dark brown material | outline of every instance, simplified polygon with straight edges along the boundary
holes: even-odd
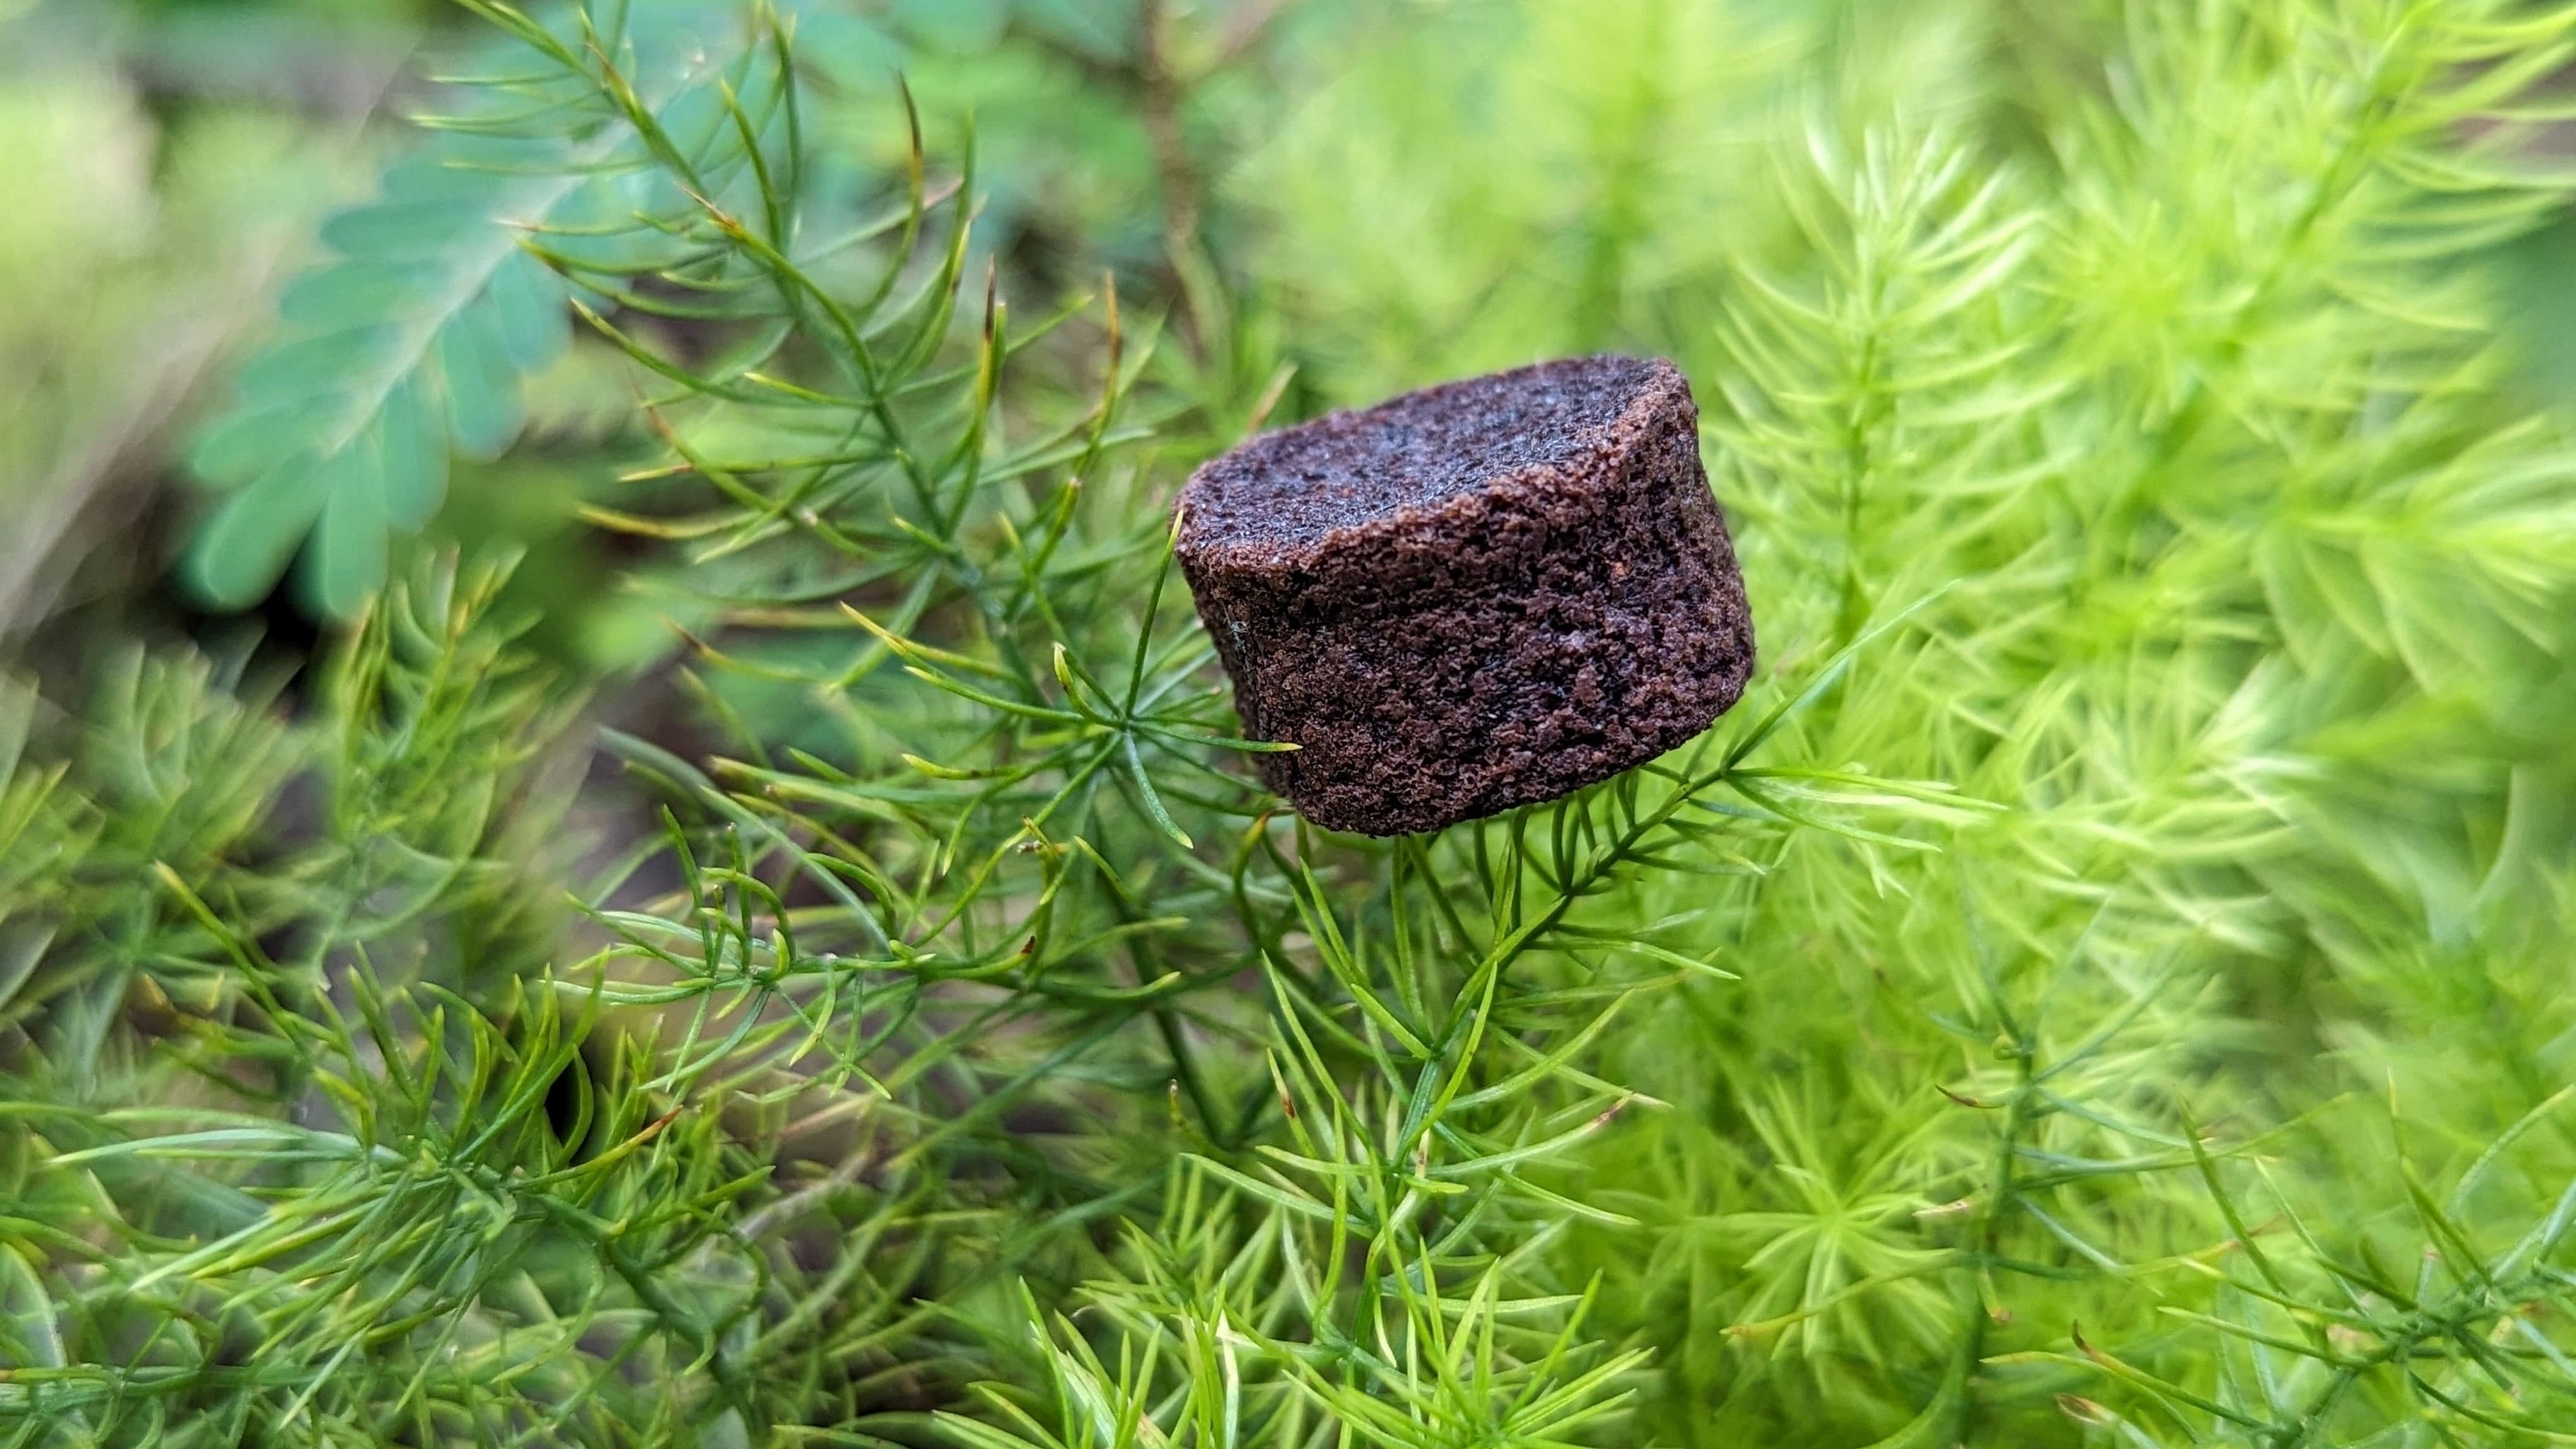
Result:
[[[1177,556],[1232,681],[1248,735],[1302,748],[1256,756],[1263,778],[1317,825],[1380,835],[1426,830],[1565,794],[1683,745],[1738,700],[1755,658],[1752,623],[1729,538],[1698,456],[1696,407],[1684,378],[1666,361],[1610,356],[1563,360],[1439,386],[1259,437],[1202,467],[1183,491]]]

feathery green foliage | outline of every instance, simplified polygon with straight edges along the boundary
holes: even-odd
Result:
[[[1128,55],[1165,200],[1166,265],[1021,324],[1015,261],[979,249],[976,142],[930,143],[908,95],[823,60],[830,6],[465,0],[491,34],[446,126],[287,299],[291,328],[198,455],[260,443],[194,557],[218,594],[256,594],[308,529],[322,599],[361,614],[292,706],[263,661],[124,652],[71,713],[0,691],[0,1429],[15,1443],[1151,1446],[2525,1444],[2576,1436],[2576,1022],[2567,1003],[2576,439],[2512,325],[2576,190],[2562,154],[2576,9],[2364,0],[1781,7],[1635,0],[1177,19],[1148,4]],[[1262,792],[1168,555],[1168,499],[1186,466],[1282,412],[1545,353],[1611,345],[1671,353],[1693,378],[1762,635],[1755,691],[1693,746],[1563,801],[1395,842],[1315,832]],[[640,423],[585,510],[681,642],[666,694],[597,728],[584,687],[540,668],[502,567],[427,553],[378,593],[386,531],[426,522],[449,449],[496,451],[565,319],[577,353],[630,379]],[[1293,107],[1187,104],[1272,23]],[[1110,42],[1029,5],[966,28],[1022,63]],[[834,153],[894,133],[881,172]]]
[[[279,303],[280,336],[238,370],[235,402],[193,445],[191,468],[230,497],[208,518],[190,561],[195,584],[210,600],[236,607],[257,600],[304,544],[310,592],[327,613],[348,617],[383,583],[389,534],[416,532],[439,508],[451,456],[489,460],[507,448],[523,426],[522,379],[551,365],[568,341],[564,285],[544,260],[557,252],[613,269],[653,253],[649,231],[686,181],[624,123],[621,107],[644,107],[693,173],[725,181],[762,139],[737,128],[730,106],[762,127],[780,126],[779,97],[754,90],[728,98],[726,70],[706,57],[728,28],[723,7],[648,2],[607,8],[593,25],[551,39],[615,56],[622,92],[612,95],[572,74],[525,74],[521,46],[492,48],[440,88],[449,106],[414,118],[437,138],[387,170],[379,198],[330,218],[320,234],[331,255],[287,287]],[[547,237],[545,249],[521,245],[531,231]]]

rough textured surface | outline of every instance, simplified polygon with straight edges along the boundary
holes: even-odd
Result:
[[[1753,627],[1730,542],[1698,456],[1695,405],[1682,375],[1664,361],[1610,356],[1564,360],[1443,385],[1257,438],[1201,468],[1182,493],[1178,558],[1231,679],[1249,735],[1299,744],[1299,751],[1257,756],[1264,779],[1317,825],[1382,835],[1425,830],[1547,799],[1608,777],[1688,741],[1739,698],[1754,660]]]

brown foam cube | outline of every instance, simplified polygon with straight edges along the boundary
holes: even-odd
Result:
[[[1601,356],[1557,361],[1437,386],[1258,437],[1201,467],[1182,492],[1177,557],[1233,685],[1247,735],[1301,747],[1254,756],[1264,780],[1319,826],[1382,835],[1428,830],[1559,796],[1683,745],[1739,699],[1755,659],[1752,622],[1729,537],[1699,458],[1696,405],[1681,374],[1665,360]]]

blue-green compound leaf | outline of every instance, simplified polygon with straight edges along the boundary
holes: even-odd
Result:
[[[464,112],[428,119],[439,134],[386,172],[378,199],[331,218],[319,236],[330,254],[293,282],[279,301],[277,335],[239,370],[234,403],[195,439],[189,466],[204,484],[225,494],[198,531],[185,565],[186,579],[210,604],[240,608],[267,594],[301,548],[307,596],[326,613],[347,617],[384,581],[391,536],[422,528],[442,501],[452,457],[489,460],[509,447],[523,425],[522,380],[559,357],[570,339],[566,284],[521,245],[531,232],[558,225],[577,235],[546,238],[556,251],[617,255],[653,245],[647,214],[687,200],[670,193],[624,121],[592,85],[570,73],[511,77],[456,88]],[[692,36],[721,10],[672,0],[618,6],[619,31],[602,39],[668,128],[722,151],[731,133]],[[732,77],[747,106],[760,103],[758,78]],[[514,47],[507,64],[526,73],[531,57]]]
[[[569,340],[563,284],[521,248],[514,221],[546,219],[583,183],[580,177],[455,171],[462,146],[439,142],[388,172],[382,200],[336,217],[322,238],[338,255],[301,276],[280,300],[281,335],[240,371],[235,405],[201,434],[189,460],[201,480],[230,494],[205,523],[188,562],[191,581],[212,603],[240,607],[265,593],[309,535],[308,582],[316,602],[333,614],[351,613],[383,580],[390,531],[418,529],[441,501],[450,453],[489,459],[507,447],[521,426],[520,379],[553,361]],[[575,159],[562,143],[526,142],[514,147],[532,167]]]

